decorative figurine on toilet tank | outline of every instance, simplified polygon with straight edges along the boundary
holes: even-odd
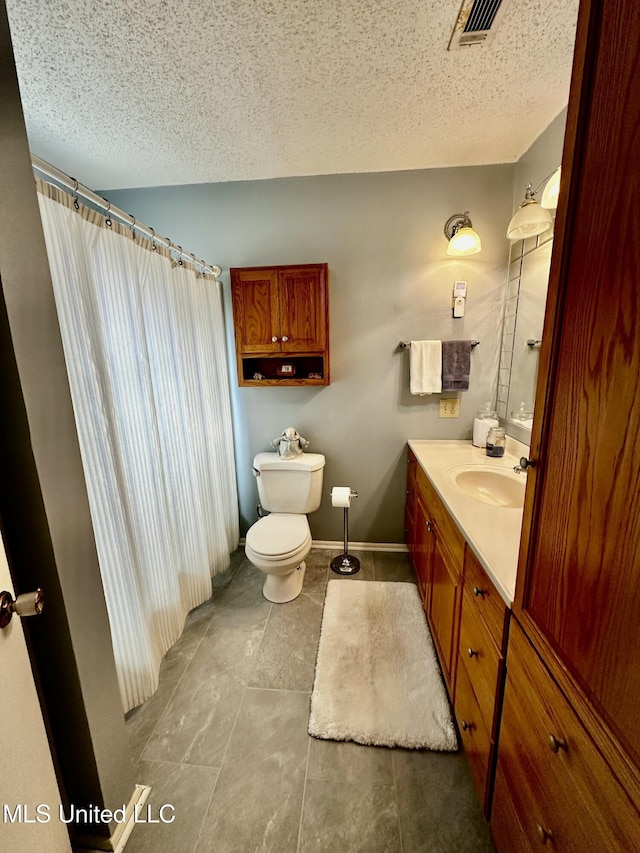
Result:
[[[277,447],[278,455],[283,459],[292,459],[296,458],[302,454],[305,449],[309,446],[310,442],[301,436],[294,427],[287,427],[281,435],[271,441],[271,447]]]

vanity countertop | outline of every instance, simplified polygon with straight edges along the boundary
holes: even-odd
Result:
[[[528,446],[508,437],[505,455],[500,458],[488,457],[484,449],[473,446],[470,441],[422,440],[409,440],[408,444],[422,468],[455,521],[462,534],[494,583],[500,595],[509,607],[513,603],[523,512],[522,508],[506,508],[482,502],[464,493],[457,487],[448,473],[450,469],[468,465],[483,465],[504,469],[517,477],[526,477],[526,473],[516,474],[512,470],[522,455],[528,455]]]

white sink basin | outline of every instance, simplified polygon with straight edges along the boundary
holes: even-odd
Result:
[[[448,470],[447,474],[459,490],[478,501],[496,506],[507,508],[523,508],[524,501],[526,478],[518,475],[508,469],[502,469],[491,466],[477,465],[469,465],[456,467]]]

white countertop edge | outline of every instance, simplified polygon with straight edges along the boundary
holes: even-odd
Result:
[[[503,601],[511,608],[515,595],[515,585],[522,518],[522,509],[506,509],[478,503],[475,499],[461,494],[446,481],[446,470],[457,465],[472,464],[488,464],[511,469],[523,455],[528,455],[529,447],[515,439],[507,437],[505,456],[500,459],[492,459],[484,454],[481,448],[475,448],[470,441],[411,439],[407,442],[418,462],[477,558],[494,584]],[[487,517],[502,526],[506,545],[503,554],[486,555],[481,539],[487,539],[485,525]],[[492,540],[491,547],[496,544]]]

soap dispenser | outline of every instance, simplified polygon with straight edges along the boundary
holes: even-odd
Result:
[[[488,433],[491,428],[499,426],[499,421],[497,417],[496,412],[491,409],[491,403],[487,402],[483,410],[478,411],[473,426],[473,435],[472,442],[474,446],[485,448]]]

